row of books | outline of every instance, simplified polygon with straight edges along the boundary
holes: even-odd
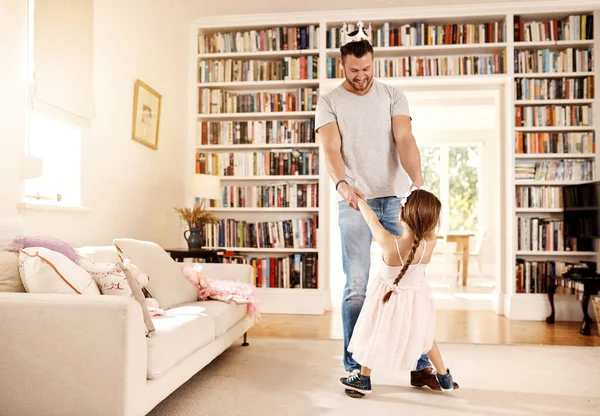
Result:
[[[318,175],[319,170],[318,151],[308,150],[285,150],[276,152],[265,151],[259,152],[197,152],[197,164],[196,173],[220,176],[270,176],[293,175],[303,176],[310,175]]]
[[[517,15],[514,18],[514,39],[516,42],[576,40],[586,40],[593,39],[593,15],[573,15],[569,16],[565,19],[556,19],[537,21],[531,21],[525,22],[521,16]]]
[[[319,186],[317,183],[282,183],[271,185],[256,185],[244,186],[238,185],[226,186],[222,186],[221,191],[222,196],[220,201],[211,201],[211,206],[215,207],[238,208],[318,208]]]
[[[563,204],[562,195],[562,187],[538,186],[516,186],[516,206],[519,208],[562,208]]]
[[[515,147],[517,154],[541,154],[564,153],[574,154],[581,153],[596,153],[595,136],[593,132],[527,132],[517,131],[515,134]]]
[[[561,219],[543,218],[517,217],[517,236],[518,246],[517,250],[522,251],[577,251],[576,247],[566,247],[564,236],[564,223]]]
[[[516,127],[534,127],[557,126],[591,126],[593,123],[593,110],[591,105],[547,105],[543,106],[537,106],[515,107]]]
[[[295,253],[291,255],[283,257],[253,257],[241,255],[229,256],[224,256],[223,261],[225,263],[246,264],[251,265],[253,269],[255,286],[261,288],[291,288],[314,289],[318,288],[318,255],[312,254]]]
[[[319,218],[315,215],[310,217],[278,221],[247,221],[228,218],[220,219],[218,224],[206,225],[204,230],[205,246],[212,247],[263,248],[290,248],[297,249],[318,247],[316,238]]]
[[[589,77],[580,78],[559,78],[543,79],[521,78],[515,79],[515,98],[518,100],[536,100],[559,99],[589,99],[594,98],[594,77]]]
[[[504,22],[499,21],[476,24],[443,24],[417,23],[397,25],[387,22],[380,27],[372,28],[365,27],[365,31],[369,35],[372,45],[378,47],[451,45],[456,44],[478,44],[504,42],[506,29]],[[327,48],[339,48],[341,44],[340,28],[331,28],[327,30],[326,41]],[[349,34],[357,28],[353,23],[347,26]]]
[[[520,162],[515,165],[515,178],[524,180],[569,181],[589,181],[593,180],[594,172],[594,161],[590,160],[583,160],[572,159],[568,160],[551,160],[536,162]]]
[[[239,31],[234,31],[226,33],[219,32],[212,34],[199,34],[198,39],[198,53],[220,53],[243,52],[274,51],[316,49],[319,44],[319,26],[315,25],[307,25],[309,26],[289,27],[276,27],[257,30]]]
[[[548,277],[560,276],[568,270],[568,264],[564,262],[550,261],[530,261],[520,258],[516,258],[516,293],[547,293],[548,281]]]
[[[318,56],[301,56],[299,57],[286,57],[280,60],[272,61],[228,59],[220,60],[203,60],[198,63],[198,82],[202,83],[219,82],[241,82],[270,81],[279,80],[283,81],[296,80],[312,80],[318,78]]]
[[[581,49],[568,48],[558,51],[545,48],[536,50],[514,50],[514,71],[516,74],[539,73],[587,72],[593,71],[594,59],[593,48]]]
[[[315,111],[318,97],[318,88],[299,88],[294,91],[283,92],[259,91],[251,93],[238,93],[219,89],[201,88],[199,91],[199,114],[241,113],[274,112],[305,111]]]
[[[198,129],[197,142],[197,146],[206,145],[233,145],[256,144],[292,144],[315,143],[314,124],[314,118],[307,120],[267,120],[245,121],[199,121],[197,124]]]
[[[474,75],[500,74],[505,72],[505,64],[504,53],[476,56],[455,56],[423,57],[375,58],[373,66],[374,72],[374,76],[382,78],[388,77],[445,76]],[[343,69],[341,67],[341,58],[328,58],[327,65],[327,72],[328,78],[341,78],[345,76]]]

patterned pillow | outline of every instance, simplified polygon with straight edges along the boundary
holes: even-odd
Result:
[[[96,263],[85,258],[81,258],[78,263],[84,270],[88,272],[95,282],[103,295],[112,295],[132,297],[132,292],[126,277],[120,267],[114,263]]]

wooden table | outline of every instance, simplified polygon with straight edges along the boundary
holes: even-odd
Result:
[[[445,239],[446,242],[455,242],[457,245],[457,251],[462,254],[461,260],[462,264],[462,285],[466,287],[467,281],[470,249],[469,245],[470,237],[472,237],[476,234],[470,232],[450,231],[436,237],[440,239]]]

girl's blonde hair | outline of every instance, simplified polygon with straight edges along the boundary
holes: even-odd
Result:
[[[397,285],[408,269],[409,265],[413,262],[415,253],[421,241],[429,233],[435,229],[439,222],[441,210],[441,203],[435,195],[423,189],[416,189],[406,199],[406,201],[400,212],[400,217],[412,231],[414,234],[414,240],[407,260],[395,280],[393,284]],[[393,293],[392,289],[383,296],[383,303],[387,302]]]

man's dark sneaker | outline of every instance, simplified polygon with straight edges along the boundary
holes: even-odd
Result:
[[[427,367],[419,371],[411,371],[411,379],[410,384],[415,387],[424,387],[426,386],[435,391],[442,391],[440,384],[432,367]],[[458,389],[459,387],[458,383],[453,382],[453,389]]]
[[[453,386],[454,384],[453,379],[449,369],[446,369],[447,373],[448,374],[442,375],[436,372],[436,377],[439,383],[440,387],[442,391],[451,391],[455,388]]]
[[[346,390],[352,390],[363,394],[363,395],[371,393],[371,386],[370,377],[363,375],[359,373],[353,372],[348,377],[344,377],[340,378],[340,381],[343,386],[346,387]]]

